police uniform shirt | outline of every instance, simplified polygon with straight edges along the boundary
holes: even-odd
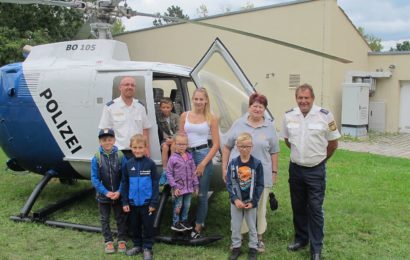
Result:
[[[328,141],[335,140],[341,137],[334,119],[332,113],[315,105],[313,105],[309,113],[304,117],[298,106],[285,113],[282,128],[284,138],[287,138],[291,146],[291,153],[290,157],[292,162],[302,166],[311,167],[315,166],[322,162],[327,156],[327,151]]]
[[[143,129],[147,129],[151,127],[151,124],[148,119],[145,108],[137,99],[134,99],[132,105],[128,107],[120,96],[112,101],[108,102],[104,107],[101,119],[99,125],[99,129],[109,128],[113,128],[115,132],[116,142],[116,146],[121,150],[125,149],[129,149],[130,142],[130,138],[134,135],[143,133]]]

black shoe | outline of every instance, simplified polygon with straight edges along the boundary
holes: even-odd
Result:
[[[137,247],[139,246],[135,247],[134,247],[129,250],[126,251],[126,255],[129,256],[134,256],[143,252],[141,247]]]
[[[180,222],[180,224],[184,229],[185,230],[192,230],[193,226],[192,228],[192,224],[191,226],[187,221],[183,222]]]
[[[311,259],[314,260],[320,260],[321,258],[321,254],[319,253],[315,253],[311,255]]]
[[[178,232],[182,232],[186,230],[184,226],[182,226],[180,222],[176,222],[178,223],[172,225],[171,228],[173,230]]]
[[[292,252],[300,250],[306,247],[308,243],[296,242],[293,243],[287,246],[288,251],[292,251]]]
[[[253,248],[250,248],[249,250],[248,259],[251,260],[256,260],[257,258],[257,249]]]
[[[233,248],[231,254],[229,258],[229,260],[234,260],[238,259],[238,258],[241,253],[241,251],[239,247],[237,248]]]

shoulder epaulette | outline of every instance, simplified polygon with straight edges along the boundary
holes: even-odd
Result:
[[[106,106],[110,106],[110,105],[114,104],[114,100],[112,100],[108,102],[107,101]]]
[[[145,107],[145,105],[142,101],[138,100],[138,103],[142,104],[141,105]]]
[[[329,112],[328,110],[322,108],[321,110],[320,108],[320,112],[321,112],[327,115]]]
[[[293,111],[294,109],[295,108],[291,108],[291,109],[285,112],[285,113],[289,113]]]

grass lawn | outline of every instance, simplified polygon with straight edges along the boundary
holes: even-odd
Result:
[[[325,203],[325,244],[322,255],[327,259],[408,259],[410,252],[410,160],[402,159],[338,150],[334,156],[327,164],[327,187]],[[48,227],[40,224],[12,222],[9,217],[18,213],[41,176],[28,173],[20,173],[4,170],[6,157],[0,150],[0,246],[0,259],[130,259],[120,254],[107,256],[102,251],[102,235]],[[268,230],[264,237],[267,252],[259,255],[260,259],[309,259],[309,250],[293,253],[287,252],[286,247],[293,237],[293,231],[287,179],[287,168],[289,157],[289,150],[281,143],[279,182],[275,187],[275,192],[279,201],[279,209],[275,212],[268,211]],[[205,247],[190,247],[155,244],[154,255],[157,259],[227,259],[229,254],[230,232],[229,202],[227,192],[219,192],[210,204],[205,234],[220,234],[225,237],[221,240]],[[95,199],[91,197],[69,209],[61,211],[51,218],[72,222],[100,225]],[[74,186],[61,185],[57,180],[52,180],[43,191],[33,210],[40,208],[68,194],[91,186],[90,181],[80,181]],[[171,217],[169,212],[163,219],[162,230],[168,233]],[[248,251],[243,247],[243,253]]]

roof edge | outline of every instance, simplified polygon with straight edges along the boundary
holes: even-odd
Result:
[[[264,10],[272,8],[276,8],[293,5],[307,3],[317,1],[319,0],[295,0],[295,1],[273,4],[270,5],[253,8],[235,11],[218,14],[210,16],[191,19],[193,21],[204,21],[221,17],[234,15]],[[161,28],[179,25],[187,23],[185,22],[179,22],[175,23],[172,23],[160,26],[154,26],[125,32],[114,35],[113,34],[114,37],[128,34],[132,33],[137,32],[147,31]]]

